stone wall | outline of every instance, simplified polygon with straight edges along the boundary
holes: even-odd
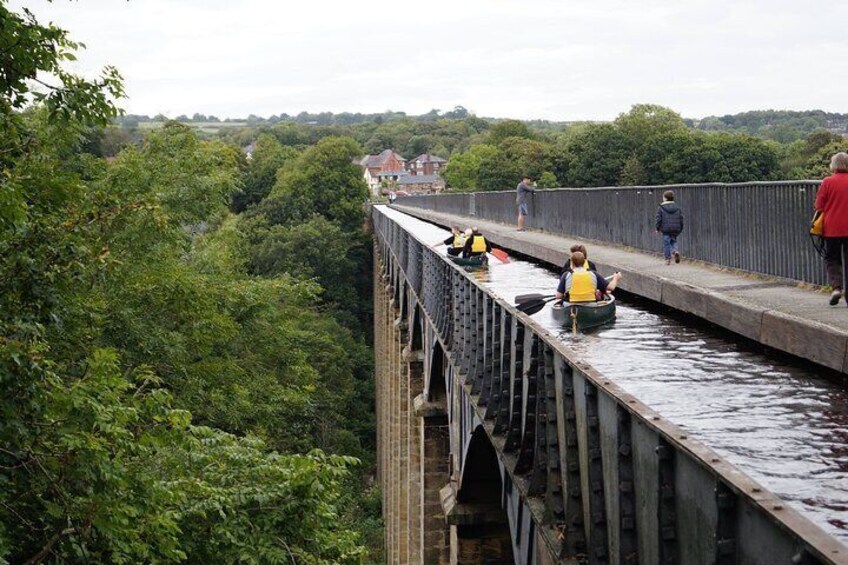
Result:
[[[443,404],[429,402],[424,395],[424,359],[420,344],[413,346],[410,325],[415,319],[408,314],[415,311],[415,305],[404,303],[406,295],[394,296],[390,274],[385,274],[378,263],[374,276],[376,410],[377,423],[378,477],[382,491],[383,514],[386,527],[386,561],[391,564],[450,564],[450,533],[440,501],[439,490],[449,482],[449,463],[448,426]]]

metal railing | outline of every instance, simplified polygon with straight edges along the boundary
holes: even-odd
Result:
[[[605,378],[535,322],[498,297],[375,207],[372,214],[379,262],[397,297],[405,295],[420,308],[428,336],[432,331],[450,361],[443,378],[460,380],[463,386],[448,386],[450,406],[459,406],[465,422],[479,422],[463,428],[462,445],[468,442],[475,426],[483,426],[498,451],[504,472],[503,504],[515,505],[510,516],[517,563],[533,563],[535,538],[523,524],[530,512],[535,530],[556,559],[586,559],[590,563],[715,563],[720,564],[847,563],[848,549],[714,452]]]
[[[823,263],[809,242],[808,232],[818,181],[783,181],[728,184],[719,183],[637,187],[565,188],[538,191],[530,199],[528,226],[550,232],[596,240],[652,252],[661,252],[661,242],[654,232],[654,218],[664,190],[673,190],[677,201],[684,211],[685,229],[679,240],[683,256],[732,268],[821,285],[826,283]],[[515,191],[433,195],[404,197],[401,204],[439,212],[472,216],[508,224],[516,222]]]

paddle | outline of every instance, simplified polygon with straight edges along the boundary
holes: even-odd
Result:
[[[542,298],[549,298],[555,295],[545,295],[538,293],[532,293],[530,294],[519,295],[515,297],[514,301],[516,304],[520,304],[526,302],[530,300],[534,300]]]
[[[555,296],[551,296],[547,297],[543,297],[535,300],[531,300],[517,305],[518,310],[528,315],[532,315],[542,310],[547,303],[555,300]]]
[[[491,252],[493,255],[503,263],[509,263],[510,261],[508,254],[504,250],[496,248],[493,248]]]

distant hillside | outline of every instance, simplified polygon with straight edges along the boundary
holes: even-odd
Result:
[[[825,129],[832,133],[848,137],[848,114],[832,113],[819,110],[797,111],[758,110],[723,116],[711,116],[698,120],[687,120],[691,126],[697,129],[708,131],[746,132],[753,135],[785,143],[802,139],[815,130]]]
[[[446,121],[465,121],[477,131],[482,131],[494,124],[505,121],[517,121],[500,118],[480,117],[462,106],[457,106],[451,110],[443,111],[434,109],[427,113],[416,115],[395,111],[368,114],[344,112],[340,113],[326,112],[315,113],[301,112],[295,115],[283,113],[266,117],[251,114],[246,117],[222,119],[197,113],[190,117],[183,115],[172,118],[160,114],[153,117],[131,114],[118,117],[115,121],[117,125],[132,129],[139,127],[143,129],[155,128],[171,119],[191,126],[205,134],[214,135],[225,130],[247,127],[259,127],[287,123],[303,126],[322,126],[343,127],[372,125],[381,126],[392,124],[416,122],[425,125]],[[820,110],[796,111],[756,110],[731,115],[713,116],[683,120],[688,127],[704,131],[746,133],[758,137],[786,143],[804,139],[812,132],[823,130],[848,138],[848,114],[831,113]],[[536,132],[560,133],[572,125],[603,122],[579,121],[556,121],[536,119],[532,120],[519,120]]]

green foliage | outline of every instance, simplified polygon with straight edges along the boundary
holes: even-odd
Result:
[[[472,191],[478,188],[477,179],[481,165],[484,160],[492,161],[498,153],[497,147],[485,144],[473,145],[467,152],[452,155],[448,161],[444,174],[445,179],[449,187],[454,190],[465,191]]]
[[[619,115],[614,123],[620,133],[625,136],[634,147],[652,138],[663,135],[685,132],[686,126],[680,115],[669,109],[655,104],[638,104],[633,106],[629,112]]]
[[[618,185],[626,157],[631,151],[631,145],[625,136],[612,124],[591,125],[570,138],[563,149],[563,155],[560,159],[559,175],[564,175],[566,186],[611,186]]]
[[[18,114],[10,109],[27,84],[10,82],[0,115],[5,132],[3,187],[11,212],[0,227],[0,562],[141,562],[360,563],[365,555],[357,533],[345,522],[356,478],[347,472],[356,460],[312,450],[316,447],[372,458],[368,356],[364,343],[319,309],[320,286],[282,273],[260,278],[248,274],[248,243],[226,207],[239,188],[245,166],[239,150],[223,143],[201,141],[189,128],[171,123],[148,135],[141,147],[127,146],[111,164],[93,157],[90,121],[105,121],[112,114],[94,97],[76,96],[65,108],[45,96],[39,107]],[[342,203],[329,202],[327,210],[350,222],[352,216]],[[33,49],[63,41],[61,35],[42,36]],[[361,517],[373,531],[376,518],[371,511]],[[12,34],[30,33],[14,20]],[[111,97],[109,84],[100,84],[100,93]],[[207,427],[193,424],[191,411]]]
[[[497,145],[509,138],[535,139],[535,137],[528,126],[523,122],[516,120],[507,120],[497,123],[491,127],[488,134],[486,143],[493,145]]]
[[[550,144],[521,137],[509,137],[502,140],[495,153],[490,153],[481,159],[477,174],[476,183],[481,190],[508,190],[514,187],[525,175],[538,179],[544,172],[548,172],[547,178],[554,177],[553,184],[557,184],[555,175],[551,172],[553,165]]]
[[[635,106],[610,124],[589,124],[552,136],[553,141],[513,137],[504,138],[493,150],[491,145],[473,145],[469,151],[451,157],[445,175],[451,187],[460,190],[509,190],[527,173],[540,180],[541,187],[570,186],[601,186],[711,182],[736,182],[772,179],[778,173],[779,153],[773,145],[747,135],[722,133],[707,134],[689,129],[679,114],[660,106],[644,104]],[[470,172],[476,172],[474,180],[470,180]],[[486,154],[478,159],[477,151]],[[515,124],[503,122],[511,128]]]
[[[784,143],[789,143],[802,140],[811,133],[826,128],[830,128],[832,133],[839,131],[848,131],[848,114],[830,113],[819,110],[805,111],[791,111],[759,110],[718,117],[712,116],[700,120],[697,127],[702,130],[747,133],[751,135]]]
[[[362,149],[350,138],[329,137],[321,140],[314,146],[309,148],[288,167],[282,170],[271,193],[271,198],[277,198],[291,221],[304,221],[316,213],[336,223],[345,231],[354,231],[362,226],[365,214],[363,206],[368,194],[359,166],[354,163],[354,159],[362,155]]]
[[[4,512],[10,541],[2,550],[12,561],[39,560],[54,556],[110,563],[163,562],[220,562],[283,563],[292,559],[306,563],[357,562],[362,552],[351,533],[334,529],[340,483],[355,460],[313,452],[306,456],[285,456],[268,452],[259,439],[243,439],[208,428],[192,426],[189,412],[171,407],[173,400],[155,375],[142,367],[123,373],[114,350],[95,350],[80,378],[66,380],[43,366],[40,400],[44,408],[29,424],[38,431],[25,446],[10,446],[3,460],[15,463],[23,480],[6,481],[7,509],[14,511],[14,519]]]
[[[231,207],[234,212],[239,213],[264,199],[271,191],[277,179],[277,171],[283,167],[286,163],[295,159],[299,153],[295,148],[288,146],[284,146],[274,137],[268,134],[261,134],[256,140],[253,153],[244,176],[242,191],[234,196]]]
[[[796,142],[784,148],[781,166],[781,177],[792,179],[819,179],[832,173],[829,168],[830,159],[835,153],[848,151],[848,141],[837,135],[824,130],[817,130],[807,136],[805,140]]]
[[[63,62],[76,60],[75,52],[85,46],[69,39],[66,31],[51,24],[41,25],[29,10],[24,7],[22,15],[11,11],[6,7],[4,0],[0,5],[0,61],[0,103],[3,113],[24,107],[30,98],[43,105],[52,118],[67,120],[73,119],[87,123],[97,123],[104,125],[119,112],[114,100],[124,96],[121,76],[114,67],[106,67],[97,81],[89,81],[68,72],[62,66]]]
[[[124,95],[121,77],[114,68],[106,67],[98,80],[90,81],[66,71],[62,66],[63,62],[76,60],[75,52],[83,46],[70,40],[65,31],[54,26],[40,24],[25,7],[21,14],[10,11],[3,0],[0,3],[0,169],[4,170],[0,177],[0,228],[23,221],[26,214],[28,195],[19,180],[26,176],[15,174],[13,170],[23,160],[28,160],[36,149],[34,135],[19,112],[31,101],[36,101],[48,116],[50,122],[67,126],[64,131],[55,132],[64,138],[81,135],[85,126],[103,125],[120,113],[114,101]]]
[[[539,188],[556,188],[560,186],[560,184],[557,179],[555,175],[549,171],[544,171],[539,177],[536,183]]]

